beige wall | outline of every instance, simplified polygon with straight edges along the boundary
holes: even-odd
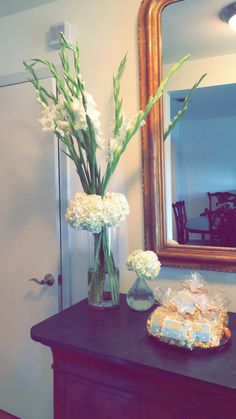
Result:
[[[112,76],[116,71],[122,57],[128,51],[128,60],[125,73],[122,79],[122,92],[124,99],[124,108],[128,116],[132,117],[137,113],[139,100],[138,68],[137,17],[140,0],[129,0],[128,5],[126,0],[80,0],[61,0],[36,8],[0,19],[0,50],[1,54],[0,75],[4,75],[23,71],[22,60],[34,57],[46,57],[57,61],[57,54],[48,48],[46,40],[46,34],[50,25],[65,20],[72,24],[72,38],[79,42],[81,57],[81,66],[87,89],[94,97],[102,114],[103,133],[108,136],[113,117],[112,112]],[[109,189],[126,193],[130,206],[130,215],[120,228],[121,239],[120,244],[121,282],[122,291],[130,286],[128,278],[134,276],[126,271],[125,264],[128,250],[143,246],[142,194],[141,169],[140,136],[136,135],[129,146],[118,167]],[[71,231],[71,256],[72,270],[73,302],[86,295],[86,252],[87,248],[84,242],[84,233]],[[69,174],[70,197],[79,189],[79,180],[71,164]]]
[[[77,39],[79,43],[81,52],[81,66],[87,89],[94,97],[103,116],[103,133],[108,133],[112,119],[111,107],[112,77],[123,55],[128,51],[128,63],[122,82],[122,89],[125,107],[127,115],[131,117],[137,112],[139,100],[138,83],[137,19],[140,0],[65,0],[58,0],[47,5],[4,18],[0,19],[0,51],[1,55],[0,70],[0,76],[23,71],[22,60],[37,56],[55,58],[56,54],[48,49],[46,41],[46,33],[50,25],[65,20],[72,24],[73,39]],[[132,273],[126,271],[125,262],[128,252],[134,249],[143,247],[143,222],[140,138],[138,134],[132,141],[119,165],[110,189],[120,191],[126,194],[130,204],[130,215],[121,227],[121,252],[120,256],[121,268],[121,291],[127,291],[134,277]],[[73,302],[86,295],[86,265],[85,261],[86,249],[84,242],[84,233],[71,231],[71,251],[73,290]],[[235,274],[230,274],[207,272],[209,282],[215,287],[223,288],[230,298],[232,302],[231,308],[236,310]],[[163,268],[157,283],[165,287],[176,284],[176,279],[181,278],[187,271]],[[69,169],[70,197],[79,187],[79,183],[73,167]],[[199,75],[199,71],[189,62],[186,66],[189,75],[194,82]],[[222,59],[222,76],[225,71],[230,72],[233,82],[235,72],[231,65],[225,65],[227,59]],[[217,71],[219,66],[213,63],[212,70]],[[204,68],[204,72],[209,70]]]
[[[181,69],[177,72],[175,74],[168,84],[168,90],[183,89],[187,89],[192,87],[195,81],[199,79],[202,74],[207,73],[207,75],[201,84],[201,87],[235,83],[236,79],[235,75],[236,63],[236,54],[227,54],[229,55],[224,55],[212,57],[201,59],[188,59],[184,64]],[[167,72],[171,65],[165,65],[164,68],[164,74]]]

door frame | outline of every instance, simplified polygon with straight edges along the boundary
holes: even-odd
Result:
[[[58,257],[57,266],[58,278],[55,278],[56,284],[55,284],[58,288],[58,312],[72,305],[71,284],[70,264],[69,255],[69,227],[64,216],[68,202],[68,160],[66,155],[63,151],[64,147],[62,144],[59,144],[59,140],[55,134],[53,134],[54,145],[55,167],[56,217],[57,252]],[[23,72],[0,76],[0,88],[23,83],[29,82],[29,78],[28,73],[25,71]],[[34,72],[36,72],[37,76],[40,80],[48,78],[52,79],[52,87],[55,93],[56,91],[56,83],[50,72],[47,68],[40,68]]]

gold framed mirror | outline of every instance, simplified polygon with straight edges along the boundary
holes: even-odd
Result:
[[[236,249],[231,247],[211,246],[203,246],[171,244],[167,241],[167,222],[166,215],[167,211],[166,202],[165,163],[163,131],[163,101],[159,101],[155,107],[151,112],[145,124],[142,128],[142,161],[143,181],[144,203],[144,226],[145,248],[156,252],[164,266],[183,268],[215,270],[229,272],[236,272]],[[189,0],[143,0],[139,10],[139,19],[138,23],[139,43],[140,83],[140,94],[141,108],[144,108],[149,96],[154,95],[162,79],[163,68],[162,67],[162,28],[161,21],[162,13],[168,6],[181,4],[183,6]]]

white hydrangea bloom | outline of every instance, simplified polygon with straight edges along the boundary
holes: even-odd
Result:
[[[120,193],[108,192],[104,195],[103,199],[104,209],[104,224],[108,226],[116,226],[126,219],[126,217],[129,213],[129,206],[126,197],[122,194]]]
[[[89,195],[85,193],[81,192],[82,193],[76,193],[74,197],[71,201],[65,215],[66,219],[73,228],[79,230],[87,230],[93,233],[97,233],[101,232],[103,225],[103,206],[102,197],[98,195]]]
[[[72,228],[79,230],[87,230],[93,233],[100,233],[103,226],[109,227],[116,226],[125,219],[126,216],[129,212],[129,208],[128,203],[124,195],[117,193],[106,193],[104,197],[93,194],[89,195],[83,192],[79,193],[76,193],[74,197],[71,201],[65,215],[66,220],[68,221]]]
[[[129,270],[136,272],[137,275],[142,277],[147,280],[155,280],[160,272],[161,264],[156,254],[152,251],[143,251],[139,249],[137,249],[130,253],[127,260],[126,264]]]

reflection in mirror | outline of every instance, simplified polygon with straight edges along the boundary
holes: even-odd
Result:
[[[221,10],[226,4],[225,0],[206,1],[202,0],[145,0],[141,4],[139,18],[140,82],[141,102],[144,103],[149,94],[154,94],[157,85],[173,63],[190,52],[191,58],[171,80],[163,101],[151,115],[142,133],[143,147],[144,207],[146,247],[158,252],[164,265],[230,271],[236,271],[236,233],[232,231],[235,224],[236,163],[234,159],[236,144],[234,140],[236,105],[236,34],[219,17]],[[207,76],[193,95],[187,112],[163,144],[163,128],[167,127],[171,118],[178,110],[190,88],[204,72]],[[210,197],[214,202],[214,206],[210,209]],[[216,192],[222,192],[219,196],[210,196]]]
[[[166,184],[167,240],[173,239],[182,244],[186,244],[210,246],[236,246],[235,234],[234,230],[229,231],[231,237],[226,241],[224,236],[227,231],[221,231],[222,225],[211,226],[210,210],[214,211],[220,208],[233,209],[232,218],[234,214],[236,203],[236,166],[235,155],[231,152],[236,148],[234,134],[236,130],[236,83],[217,86],[199,88],[194,92],[188,109],[171,134],[167,141],[165,154],[166,162],[165,166],[172,175],[166,176],[167,182]],[[170,113],[171,119],[180,110],[183,101],[188,92],[187,90],[179,90],[166,93],[169,95]],[[173,205],[179,201],[184,201],[185,210],[181,211],[179,206]],[[208,194],[221,191],[221,195],[212,196]],[[219,235],[218,240],[214,240],[217,228]],[[168,158],[172,162],[169,166]]]
[[[236,169],[234,158],[234,134],[236,126],[235,114],[236,110],[236,89],[235,84],[223,84],[211,85],[212,74],[216,84],[218,68],[210,72],[206,80],[207,87],[200,87],[194,92],[188,109],[168,139],[165,145],[166,197],[166,215],[167,241],[174,240],[181,244],[208,246],[236,246],[236,241],[233,236],[226,241],[220,224],[212,226],[212,214],[209,213],[210,205],[208,193],[223,192],[236,193],[235,181]],[[218,57],[234,51],[235,34],[231,34],[231,40],[226,42],[221,35],[217,41],[213,25],[209,26],[209,21],[205,16],[218,16],[226,2],[221,0],[208,3],[194,0],[186,0],[185,2],[172,4],[165,8],[162,14],[163,60],[163,73],[169,68],[169,64],[177,59],[177,54],[190,53],[192,62],[197,62],[198,69],[208,66],[212,59],[216,61]],[[178,81],[174,90],[168,91],[164,103],[164,120],[168,121],[168,116],[172,119],[180,109],[189,90],[184,89],[178,90]],[[226,194],[225,201],[216,202],[214,210],[221,206],[232,207],[235,202],[228,202]],[[183,69],[181,86],[188,85],[190,77]],[[186,21],[189,25],[183,25],[184,30],[180,31],[181,25],[175,25],[176,20],[180,23]],[[216,235],[215,230],[218,230],[219,241],[214,239]],[[180,208],[179,201],[184,201],[183,209]],[[225,24],[218,19],[221,26],[225,29]],[[236,195],[229,198],[234,200]]]

